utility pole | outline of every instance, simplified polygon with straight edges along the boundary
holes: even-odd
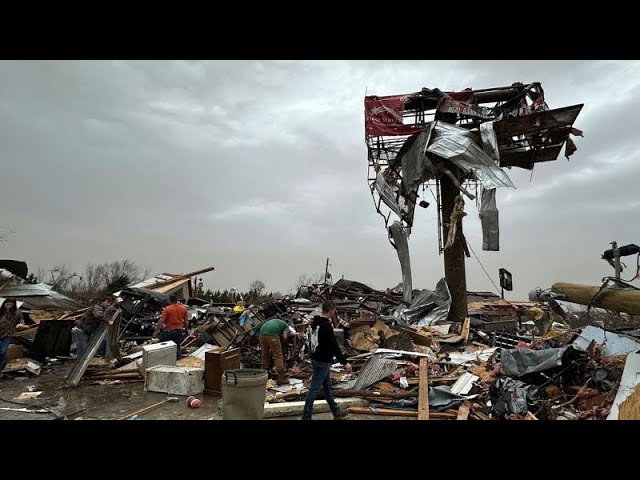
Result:
[[[615,275],[616,279],[619,280],[621,279],[621,272],[620,251],[616,241],[612,242],[611,242],[614,261]]]
[[[324,284],[327,284],[328,272],[329,262],[329,258],[327,258],[326,262],[325,273],[324,280]]]
[[[444,262],[445,278],[449,288],[452,302],[449,312],[448,320],[454,322],[464,322],[468,314],[466,283],[465,252],[461,219],[458,219],[457,234],[452,246],[444,251]],[[442,208],[443,238],[445,242],[448,236],[450,218],[454,208],[456,196],[460,194],[459,190],[447,175],[442,175],[440,181]],[[448,169],[459,179],[459,169],[452,165]]]

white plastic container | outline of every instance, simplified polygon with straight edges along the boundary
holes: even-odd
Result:
[[[171,366],[156,366],[146,370],[145,391],[159,392],[166,393],[170,395],[182,395],[186,396],[191,395],[202,394],[204,387],[203,379],[204,369],[200,368]]]

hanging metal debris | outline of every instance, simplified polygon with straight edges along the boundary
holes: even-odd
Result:
[[[459,192],[474,201],[480,186],[480,209],[484,250],[499,250],[498,212],[495,201],[495,188],[514,186],[503,167],[518,167],[531,170],[538,163],[556,160],[564,144],[567,158],[577,150],[569,135],[583,136],[573,124],[582,108],[582,104],[555,109],[548,108],[541,83],[535,82],[529,84],[515,83],[508,87],[450,92],[425,88],[418,92],[402,95],[365,97],[365,135],[368,152],[368,180],[377,211],[383,216],[386,228],[390,228],[391,211],[399,217],[408,237],[413,225],[416,202],[425,206],[426,200],[420,200],[419,187],[433,187],[438,213],[440,253],[445,253],[445,274],[454,298],[453,310],[459,310],[456,316],[466,315],[466,299],[463,309],[454,308],[460,289],[466,295],[464,264],[466,245],[462,231],[463,203],[457,198]],[[410,273],[406,272],[407,254],[402,252],[403,277],[410,278]],[[398,238],[398,224],[390,238]],[[382,203],[389,209],[385,213]]]

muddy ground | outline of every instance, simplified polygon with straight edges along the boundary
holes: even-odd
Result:
[[[0,410],[0,420],[54,420],[58,419],[77,420],[116,420],[166,399],[167,394],[152,392],[145,392],[143,382],[111,385],[92,385],[83,380],[76,388],[63,388],[64,378],[74,365],[71,360],[59,365],[44,367],[39,377],[29,374],[8,374],[0,383],[0,408],[6,408],[36,410],[48,410],[43,413],[35,413],[6,410]],[[180,396],[178,402],[174,403],[169,402],[139,415],[140,420],[222,420],[222,413],[218,407],[219,396],[199,395],[202,400],[201,408],[194,409],[187,406],[185,396]],[[345,420],[413,419],[414,418],[359,415],[348,415]],[[15,398],[24,392],[43,392],[35,399],[19,400]],[[331,412],[313,415],[314,420],[332,420]],[[298,415],[273,419],[274,420],[298,420]]]

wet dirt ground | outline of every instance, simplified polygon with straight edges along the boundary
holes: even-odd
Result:
[[[74,365],[74,361],[70,360],[62,364],[43,368],[42,372],[38,377],[31,374],[10,374],[0,381],[0,420],[116,420],[124,417],[128,418],[137,411],[167,399],[168,394],[144,391],[144,382],[112,385],[92,385],[83,379],[76,388],[64,388],[64,378]],[[196,409],[188,407],[185,396],[179,396],[178,402],[167,402],[151,410],[139,414],[140,420],[222,420],[222,412],[218,409],[219,396],[197,395],[202,401],[201,407]],[[348,415],[344,420],[354,420],[413,419],[405,417],[394,417],[367,415]],[[22,400],[15,398],[25,392],[42,392],[37,398]],[[313,420],[333,420],[332,413],[320,413],[313,416]],[[35,410],[47,410],[41,413],[7,410],[3,408]],[[300,416],[279,417],[272,420],[298,420]]]

